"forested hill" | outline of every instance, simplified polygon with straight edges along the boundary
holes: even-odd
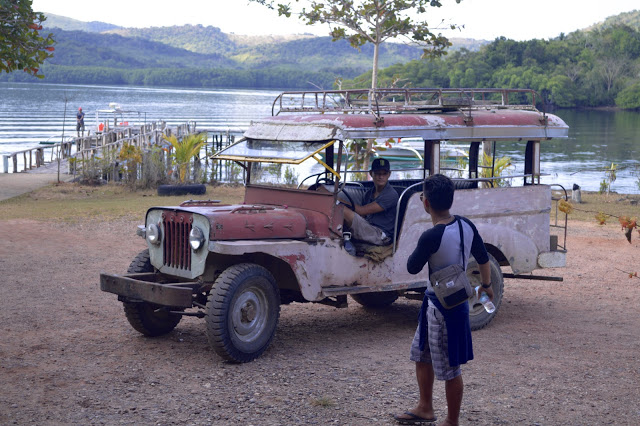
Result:
[[[275,36],[244,36],[223,33],[219,28],[199,25],[187,25],[167,27],[133,28],[124,28],[116,27],[100,32],[93,31],[97,23],[85,23],[49,14],[44,27],[57,33],[70,27],[76,29],[86,26],[87,37],[82,38],[81,44],[69,45],[66,39],[68,33],[61,33],[56,39],[59,45],[55,48],[66,50],[66,60],[54,63],[71,66],[82,65],[67,60],[70,56],[77,57],[79,52],[69,51],[77,49],[87,51],[95,45],[105,48],[110,45],[112,50],[123,52],[133,44],[141,47],[143,41],[149,42],[149,49],[142,53],[136,48],[136,55],[143,53],[148,57],[147,62],[162,61],[164,57],[155,57],[157,52],[165,51],[160,45],[174,48],[174,62],[184,58],[186,63],[182,67],[194,66],[192,53],[204,55],[217,55],[223,59],[218,67],[229,68],[232,62],[235,67],[246,69],[260,69],[274,67],[311,71],[336,67],[347,73],[343,77],[353,77],[371,68],[372,46],[365,46],[360,53],[345,41],[332,42],[330,37],[318,37],[309,35]],[[387,43],[381,47],[380,63],[382,67],[419,58],[422,52],[419,48],[401,44]],[[474,49],[482,45],[482,41],[461,40],[461,44]],[[137,62],[128,68],[138,68]],[[81,37],[75,36],[76,41]]]
[[[71,31],[99,32],[103,32],[121,28],[119,26],[107,23],[95,21],[89,22],[85,22],[62,16],[53,14],[45,13],[47,20],[45,21],[45,25],[48,29],[55,28]]]
[[[306,89],[332,88],[338,79],[343,80],[343,87],[370,87],[372,45],[366,45],[358,52],[345,41],[331,42],[331,37],[315,37],[307,35],[254,37],[225,34],[219,28],[187,25],[172,27],[133,29],[121,28],[98,22],[85,23],[51,15],[45,23],[45,30],[54,32],[57,43],[54,57],[42,66],[46,81],[56,83],[123,84],[158,86]],[[640,108],[640,10],[611,17],[584,30],[558,36],[554,39],[518,42],[501,37],[493,41],[453,40],[457,45],[446,57],[432,61],[418,60],[421,49],[398,44],[384,43],[380,51],[380,86],[393,84],[416,87],[472,87],[527,88],[536,90],[547,104],[563,107],[619,106],[625,108]],[[0,74],[0,81],[35,81],[25,73]]]
[[[602,30],[613,26],[620,25],[625,25],[640,31],[640,10],[634,10],[634,11],[622,13],[621,14],[609,17],[602,22],[593,25],[585,29],[585,31]]]
[[[237,66],[234,60],[228,58],[224,55],[216,53],[206,54],[197,53],[141,38],[123,37],[116,34],[103,34],[80,31],[66,31],[58,29],[52,29],[53,33],[57,42],[54,56],[48,65],[59,65],[77,67],[95,67],[133,69],[156,67],[167,68],[232,68]]]
[[[171,27],[135,29],[124,29],[100,23],[85,23],[53,15],[44,22],[45,30],[53,32],[57,42],[54,56],[41,67],[46,81],[57,83],[161,85],[195,87],[277,88],[300,89],[332,88],[336,79],[352,78],[370,69],[372,58],[372,46],[365,46],[360,53],[345,41],[332,42],[330,37],[313,37],[308,35],[252,37],[221,33],[219,28],[188,25]],[[419,58],[421,49],[387,42],[381,49],[380,63],[382,67]],[[0,81],[35,81],[30,76],[16,72],[9,75],[0,73]],[[69,31],[58,27],[81,28],[85,30]],[[96,31],[102,24],[106,31]]]

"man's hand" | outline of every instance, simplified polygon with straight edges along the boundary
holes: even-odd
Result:
[[[486,288],[486,289],[481,286],[479,290],[478,298],[480,298],[482,292],[486,293],[489,297],[491,301],[493,301],[494,293],[492,287]]]
[[[486,263],[477,265],[479,270],[481,279],[480,283],[482,284],[491,283],[491,273],[490,262],[486,262]],[[480,287],[478,294],[480,298],[481,292],[485,292],[493,302],[493,297],[494,295],[492,287],[486,288],[487,289]]]

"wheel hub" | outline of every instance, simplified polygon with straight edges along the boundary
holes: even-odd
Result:
[[[256,315],[256,310],[255,305],[249,302],[248,302],[242,307],[241,308],[241,321],[247,323],[251,322],[255,319]]]

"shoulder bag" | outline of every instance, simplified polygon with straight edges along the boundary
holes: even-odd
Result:
[[[466,266],[464,250],[464,238],[461,220],[458,216],[454,216],[458,222],[459,226],[461,254],[462,254],[462,265],[458,264],[453,264],[431,274],[430,279],[434,291],[438,299],[445,309],[450,309],[463,303],[473,296],[474,292],[466,273]]]

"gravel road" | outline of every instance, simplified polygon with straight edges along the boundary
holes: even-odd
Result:
[[[413,365],[408,359],[408,349],[416,324],[419,302],[401,299],[385,310],[369,311],[352,302],[346,310],[306,303],[283,306],[277,333],[270,349],[258,360],[243,365],[224,363],[209,349],[202,319],[185,318],[174,332],[160,338],[144,338],[130,327],[115,296],[98,291],[99,271],[124,272],[132,258],[145,246],[133,233],[137,221],[58,223],[0,219],[0,331],[0,424],[180,424],[251,425],[328,424],[351,425],[393,424],[390,414],[412,407],[417,396]],[[463,424],[486,425],[640,425],[640,362],[640,281],[616,269],[635,270],[640,249],[637,237],[630,245],[613,225],[605,227],[577,222],[570,225],[568,268],[544,272],[565,277],[564,282],[506,280],[504,300],[497,317],[487,328],[473,333],[476,358],[463,368],[465,391],[461,419]],[[444,418],[446,408],[443,383],[436,383],[435,402],[438,417]]]

